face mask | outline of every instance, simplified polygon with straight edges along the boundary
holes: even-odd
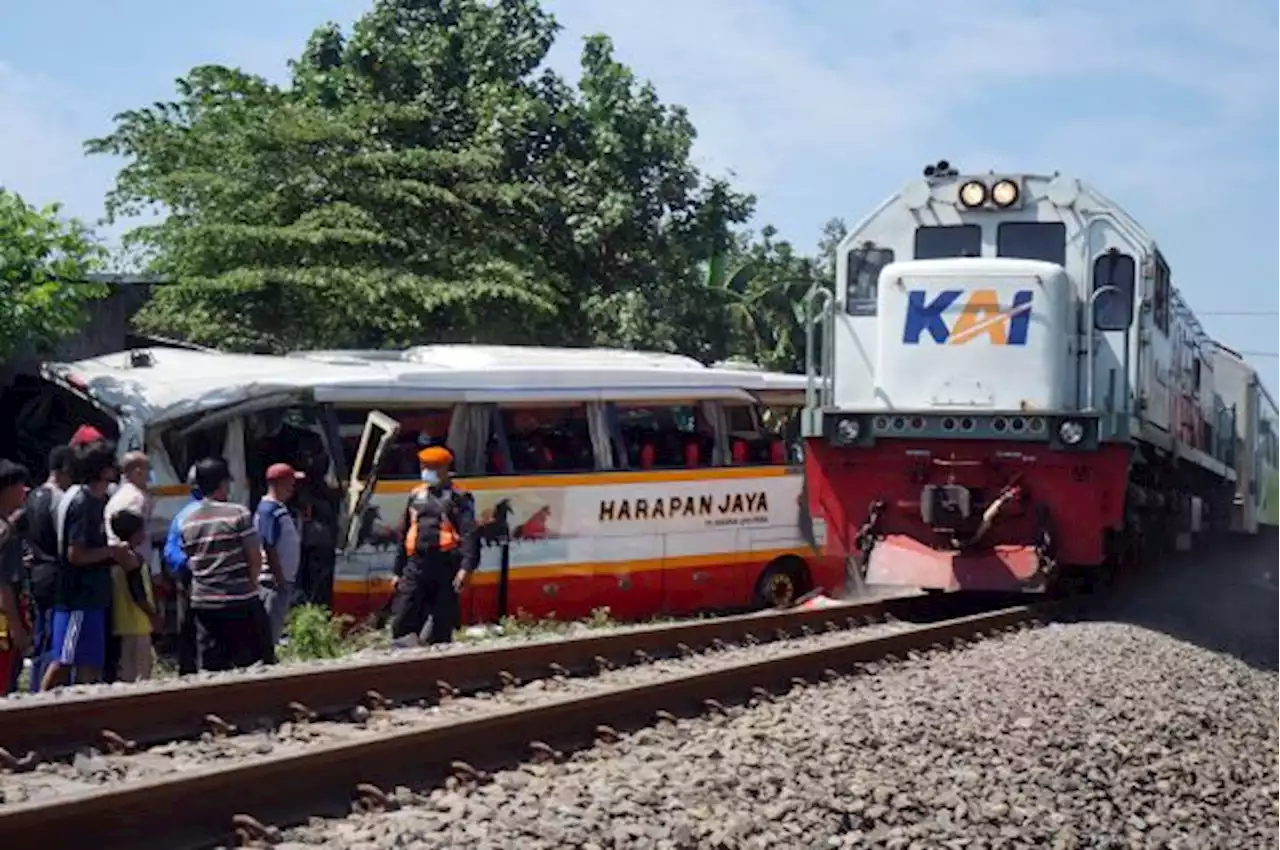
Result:
[[[438,471],[431,469],[423,469],[421,472],[421,480],[429,485],[436,485],[439,483],[440,479]]]

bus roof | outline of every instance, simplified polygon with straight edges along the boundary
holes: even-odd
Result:
[[[515,346],[440,345],[396,351],[346,351],[300,352],[288,356],[231,354],[166,348],[137,349],[69,363],[49,362],[42,367],[43,376],[88,398],[105,409],[153,424],[278,396],[325,402],[393,405],[410,403],[505,402],[686,399],[692,397],[750,400],[751,395],[794,396],[804,391],[804,376],[706,367],[692,359],[669,354],[598,349],[555,349]]]
[[[292,352],[287,357],[335,362],[362,362],[369,361],[410,363],[459,370],[544,366],[562,368],[590,369],[630,367],[702,370],[706,368],[696,359],[676,354],[603,348],[564,348],[529,346],[455,345],[418,346],[400,350],[337,350]]]

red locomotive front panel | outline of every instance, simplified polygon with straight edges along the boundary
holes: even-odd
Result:
[[[1097,566],[1106,560],[1108,531],[1123,527],[1128,458],[1123,446],[1105,445],[1085,451],[1056,451],[1043,442],[906,439],[881,439],[868,446],[844,446],[820,439],[809,440],[806,458],[812,511],[826,520],[828,554],[856,557],[868,583],[959,590],[1045,590],[1061,566]]]

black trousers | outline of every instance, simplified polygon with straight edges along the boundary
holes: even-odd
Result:
[[[307,602],[311,604],[332,608],[333,585],[336,560],[336,553],[332,546],[304,546],[301,553],[301,561],[297,584]]]
[[[188,573],[178,579],[177,602],[177,629],[176,652],[179,675],[189,675],[198,672],[198,642],[196,618],[190,602],[190,577]]]
[[[192,607],[192,611],[197,629],[201,668],[207,671],[218,671],[246,667],[263,660],[265,644],[262,628],[266,619],[260,602],[257,598],[217,608]]]
[[[429,553],[424,559],[409,559],[398,582],[391,604],[391,631],[393,640],[409,635],[419,635],[429,617],[432,622],[427,643],[450,643],[453,639],[453,633],[460,621],[459,598],[451,584],[459,566],[459,558],[441,553]]]

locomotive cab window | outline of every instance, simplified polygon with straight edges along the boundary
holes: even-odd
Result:
[[[1170,291],[1171,287],[1169,267],[1161,254],[1157,251],[1155,255],[1155,274],[1152,299],[1152,314],[1154,323],[1161,332],[1167,335],[1170,323]]]
[[[1094,307],[1094,327],[1103,331],[1123,331],[1129,327],[1132,320],[1136,266],[1133,257],[1113,249],[1095,259],[1092,277],[1094,291],[1105,290],[1097,296]]]
[[[997,256],[1002,257],[1046,261],[1065,267],[1066,259],[1066,228],[1062,222],[1003,222],[997,228]]]
[[[914,259],[918,260],[981,256],[981,245],[982,233],[980,225],[968,225],[934,226],[921,226],[916,229],[914,243]]]
[[[846,312],[851,315],[870,316],[875,315],[878,293],[878,282],[881,271],[895,259],[893,249],[879,247],[869,242],[848,252],[846,256]]]

